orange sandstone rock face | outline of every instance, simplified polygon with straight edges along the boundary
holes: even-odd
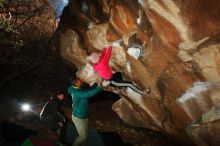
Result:
[[[113,71],[122,73],[125,80],[131,81],[144,91],[148,87],[152,88],[152,93],[141,96],[128,89],[111,88],[111,91],[120,94],[121,99],[113,105],[113,110],[126,122],[132,125],[165,132],[177,139],[190,142],[193,130],[189,131],[186,127],[195,121],[219,103],[220,99],[220,34],[220,1],[216,0],[209,1],[189,0],[182,1],[178,0],[122,0],[118,1],[110,0],[81,2],[72,0],[69,5],[65,10],[61,19],[59,38],[61,56],[67,61],[71,63],[80,69],[77,74],[88,83],[94,82],[97,77],[92,70],[83,71],[82,66],[89,66],[88,56],[95,51],[99,53],[106,44],[113,43],[113,49],[109,64]],[[200,145],[201,140],[196,140],[194,143]],[[201,142],[206,144],[206,140]],[[201,139],[201,137],[196,138]]]
[[[220,141],[219,137],[220,133],[220,128],[219,124],[220,120],[219,119],[220,105],[218,104],[209,111],[201,116],[201,118],[193,123],[187,127],[187,132],[190,136],[193,141],[199,145],[205,145],[203,146],[214,145],[218,145]]]

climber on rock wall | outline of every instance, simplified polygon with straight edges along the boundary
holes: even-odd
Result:
[[[97,53],[93,53],[89,56],[89,60],[93,63],[93,69],[98,73],[101,78],[108,81],[110,85],[110,86],[117,87],[128,87],[132,89],[134,91],[142,95],[146,94],[144,93],[146,92],[140,89],[131,82],[127,81],[124,81],[120,72],[117,72],[112,74],[112,71],[110,67],[109,66],[109,61],[111,54],[112,49],[112,45],[108,45],[107,47],[103,48],[102,52],[101,53],[100,58],[99,55]],[[150,93],[151,89],[149,88],[147,88],[146,93]]]

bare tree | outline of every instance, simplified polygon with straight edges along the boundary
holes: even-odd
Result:
[[[35,76],[36,80],[40,78],[40,76],[44,76],[52,74],[51,68],[53,68],[53,64],[51,67],[48,62],[52,60],[54,61],[54,55],[53,51],[50,46],[51,38],[56,28],[55,19],[52,8],[48,3],[47,0],[1,0],[0,3],[0,68],[1,66],[0,75],[0,88],[2,88],[8,83],[13,82],[19,79],[23,78],[28,75]]]

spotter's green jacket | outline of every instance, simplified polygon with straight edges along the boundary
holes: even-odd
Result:
[[[73,110],[72,114],[78,118],[83,119],[88,118],[88,98],[93,96],[100,92],[103,89],[99,86],[96,85],[98,84],[94,84],[94,85],[88,88],[76,88],[78,87],[70,86],[68,89],[68,93],[71,94],[72,100],[72,106]]]

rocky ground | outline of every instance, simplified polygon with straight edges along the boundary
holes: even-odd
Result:
[[[111,132],[117,132],[125,143],[130,143],[134,146],[167,146],[172,145],[165,136],[161,133],[146,129],[142,128],[134,127],[128,125],[119,118],[118,116],[111,108],[112,103],[116,100],[117,100],[116,97],[103,97],[103,95],[100,95],[101,97],[96,98],[90,101],[90,127],[93,128],[99,129],[100,131]],[[101,101],[97,98],[104,98]]]
[[[136,127],[129,126],[121,120],[115,112],[111,108],[111,104],[119,98],[113,94],[109,93],[105,93],[97,96],[90,100],[90,114],[89,127],[97,129],[103,132],[114,132],[119,134],[124,142],[125,143],[129,143],[135,146],[167,146],[171,145],[166,137],[160,133],[154,131]],[[41,124],[38,118],[39,113],[43,104],[49,97],[49,93],[47,91],[36,93],[31,94],[30,90],[28,95],[29,101],[31,101],[39,104],[35,107],[33,107],[33,111],[30,113],[25,113],[19,110],[18,105],[19,101],[26,100],[24,96],[19,96],[14,93],[6,93],[12,95],[10,96],[5,95],[1,103],[1,121],[7,119],[23,126],[38,131],[39,135],[37,137],[42,138],[56,139],[57,137],[49,132],[48,131],[45,126]],[[63,108],[69,118],[71,112],[71,101],[68,97],[64,104]],[[17,92],[19,90],[13,90]],[[17,103],[17,105],[14,104]],[[13,100],[12,98],[13,95]]]

